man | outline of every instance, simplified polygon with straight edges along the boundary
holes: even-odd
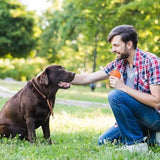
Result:
[[[99,137],[99,145],[103,144],[106,141],[114,142],[115,140],[119,141],[125,145],[121,149],[132,151],[147,151],[148,149],[147,143],[144,143],[144,137],[151,137],[150,139],[156,140],[157,133],[160,131],[160,114],[157,109],[160,109],[160,59],[153,54],[145,52],[137,48],[138,37],[136,31],[134,27],[129,25],[121,25],[112,29],[108,36],[108,42],[110,42],[112,46],[112,52],[116,54],[116,60],[107,65],[104,69],[90,74],[76,74],[74,79],[71,83],[75,85],[81,85],[93,83],[102,80],[109,78],[111,87],[115,89],[109,94],[108,99],[114,115],[116,120],[116,124]],[[113,76],[110,76],[110,72],[115,69],[119,69],[122,78],[120,79]]]

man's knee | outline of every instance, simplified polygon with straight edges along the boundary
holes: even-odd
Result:
[[[126,103],[127,99],[128,96],[130,96],[126,93],[122,91],[118,90],[114,89],[116,90],[113,90],[109,93],[108,98],[109,103],[111,106],[112,108],[115,104],[117,107],[117,104],[121,104]]]
[[[113,90],[109,93],[108,98],[109,103],[110,102],[114,100],[118,100],[120,96],[120,94],[123,92],[119,90],[114,89],[116,90]]]

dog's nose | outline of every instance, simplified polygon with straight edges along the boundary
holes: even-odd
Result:
[[[75,74],[76,73],[72,72],[72,75],[75,76]]]

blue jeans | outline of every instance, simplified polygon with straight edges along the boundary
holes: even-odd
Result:
[[[113,126],[103,134],[99,137],[98,141],[99,145],[103,144],[105,142],[103,141],[108,141],[112,142],[116,140],[124,144],[130,145],[136,143],[142,142],[145,136],[146,136],[150,139],[149,143],[153,143],[155,140],[155,133],[156,131],[160,131],[160,113],[157,112],[153,107],[147,106],[141,103],[129,95],[122,91],[118,90],[112,90],[109,95],[108,98],[110,105],[118,125],[119,126]]]

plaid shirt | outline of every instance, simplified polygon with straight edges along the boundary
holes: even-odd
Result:
[[[160,83],[160,58],[155,55],[151,53],[145,52],[139,49],[136,49],[136,52],[133,63],[133,67],[135,75],[134,80],[134,89],[147,93],[151,93],[150,89],[150,85],[159,85]],[[124,83],[126,83],[127,76],[127,72],[126,70],[128,61],[124,59],[119,61],[117,60],[116,60],[110,63],[106,66],[105,65],[104,70],[108,76],[113,69],[118,69],[121,73],[123,76]]]

